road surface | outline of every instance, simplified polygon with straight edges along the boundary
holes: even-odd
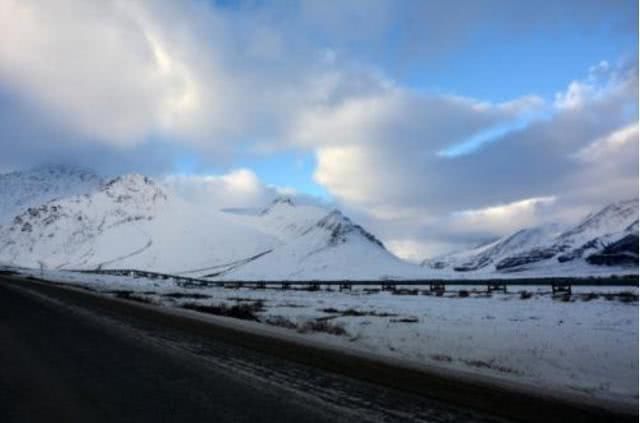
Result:
[[[304,351],[304,360],[287,360],[282,356],[297,354],[296,348],[248,339],[196,322],[152,310],[148,307],[86,293],[8,277],[0,277],[0,422],[74,421],[109,422],[115,421],[148,422],[200,421],[231,422],[336,422],[378,421],[470,422],[507,421],[488,415],[485,410],[493,410],[498,414],[519,417],[527,421],[559,421],[573,416],[583,421],[603,421],[638,417],[604,413],[600,410],[569,407],[519,396],[496,396],[452,383],[450,388],[461,395],[458,404],[486,405],[483,412],[408,392],[412,385],[433,386],[434,394],[447,388],[447,382],[426,379],[423,384],[398,372],[398,379],[407,390],[362,381],[375,370],[377,381],[389,370],[362,362],[337,360],[320,352]],[[347,377],[322,368],[340,369],[341,365]]]

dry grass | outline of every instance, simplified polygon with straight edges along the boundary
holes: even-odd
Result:
[[[224,303],[213,305],[208,305],[196,303],[186,303],[181,305],[182,308],[210,314],[223,316],[252,321],[260,321],[256,314],[264,310],[263,302],[259,301],[252,303],[243,303],[230,306]]]
[[[330,307],[331,308],[326,308],[318,310],[328,314],[336,314],[341,317],[346,316],[354,316],[358,317],[362,316],[383,317],[396,317],[397,314],[383,312],[369,311],[362,311],[351,308],[342,310]]]
[[[348,333],[341,324],[338,324],[330,322],[326,319],[316,319],[300,323],[296,323],[282,316],[271,316],[264,321],[264,323],[283,328],[295,330],[300,333],[310,333],[314,332],[325,333],[338,336],[348,335]]]
[[[533,294],[534,293],[524,290],[522,292],[521,290],[519,294],[521,300],[524,300],[532,298]]]
[[[341,336],[342,335],[347,335],[347,332],[342,325],[338,324],[332,323],[326,320],[311,320],[303,323],[302,325],[298,326],[298,332],[301,333],[318,332]]]
[[[168,293],[162,294],[162,296],[167,298],[182,299],[201,299],[212,298],[210,297],[212,296],[198,293],[189,293],[175,292],[171,292],[173,293]]]
[[[429,356],[432,360],[440,362],[451,362],[454,360],[449,355],[441,354],[433,354]]]
[[[149,304],[154,303],[150,299],[135,293],[132,291],[121,290],[119,291],[114,291],[110,292],[117,298],[126,300]]]

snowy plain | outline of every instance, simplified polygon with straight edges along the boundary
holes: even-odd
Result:
[[[583,398],[638,405],[638,287],[574,287],[573,295],[552,297],[549,286],[512,286],[507,293],[488,293],[480,286],[457,286],[440,296],[427,295],[426,289],[415,293],[400,289],[395,292],[359,289],[351,291],[321,291],[208,287],[204,288],[184,288],[172,280],[162,281],[139,278],[84,274],[64,271],[45,271],[44,277],[51,281],[70,284],[108,294],[165,306],[181,308],[246,306],[254,312],[257,328],[275,325],[332,346],[401,360],[412,365],[455,370],[529,385],[549,393],[565,393]],[[34,271],[33,276],[44,276]]]

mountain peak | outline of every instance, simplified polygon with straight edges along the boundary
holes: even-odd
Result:
[[[354,233],[362,236],[369,241],[384,249],[385,249],[383,243],[374,236],[359,225],[355,224],[338,209],[334,209],[316,223],[315,227],[329,231],[331,235],[329,242],[330,245],[335,245],[339,243],[346,242],[348,235]]]
[[[150,178],[140,174],[133,173],[116,177],[107,182],[101,187],[101,191],[111,198],[115,198],[119,202],[136,197],[137,201],[147,201],[154,202],[159,199],[166,199],[167,196],[163,189],[154,181]]]
[[[296,205],[290,197],[286,196],[277,196],[271,203],[268,207],[264,208],[260,214],[263,215],[270,213],[274,209],[283,207],[286,208],[292,207],[296,207]]]
[[[155,186],[156,184],[153,180],[143,175],[135,173],[130,173],[132,174],[127,174],[116,177],[106,182],[104,185],[105,188],[111,187],[119,185],[131,187],[138,186],[142,186],[146,185]]]
[[[621,226],[628,226],[638,219],[638,198],[619,201],[612,203],[589,215],[574,227],[560,235],[561,238],[584,237],[593,237],[593,233],[611,232],[622,229]]]
[[[295,204],[291,197],[285,196],[280,196],[276,198],[272,201],[272,205],[282,204],[284,205],[288,205],[294,207],[295,207]]]
[[[0,175],[0,224],[9,220],[18,214],[31,207],[38,206],[49,201],[74,195],[84,194],[95,191],[102,183],[101,178],[91,171],[80,167],[56,164],[47,164],[27,170],[12,172]]]

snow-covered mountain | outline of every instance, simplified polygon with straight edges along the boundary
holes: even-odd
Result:
[[[0,226],[0,255],[3,261],[28,266],[42,263],[49,267],[61,268],[70,267],[82,268],[90,263],[98,268],[102,263],[101,259],[113,259],[131,248],[138,249],[139,237],[134,233],[139,231],[143,221],[150,221],[155,217],[162,203],[166,201],[166,196],[162,190],[149,179],[138,175],[129,175],[109,181],[92,192],[49,201],[39,206],[31,207],[14,217],[11,223]]]
[[[636,272],[638,259],[638,200],[615,203],[588,217],[573,227],[563,228],[553,225],[523,230],[478,248],[428,261],[422,266],[407,263],[392,255],[376,237],[341,213],[321,206],[299,203],[289,197],[278,198],[265,207],[256,209],[214,209],[202,203],[190,201],[173,185],[156,182],[142,175],[127,175],[103,182],[91,172],[61,167],[48,167],[31,171],[0,175],[0,196],[3,214],[13,216],[0,222],[0,262],[29,267],[43,266],[52,269],[138,269],[215,279],[274,280],[411,279],[477,277],[519,274],[540,275],[554,273],[582,274]]]
[[[20,212],[30,207],[41,205],[50,200],[93,191],[101,185],[102,181],[96,174],[88,170],[74,167],[54,165],[48,165],[25,171],[18,171],[0,175],[0,225],[6,223]]]
[[[265,279],[265,275],[269,275],[271,279],[302,280],[379,279],[417,278],[425,276],[419,267],[400,260],[388,252],[382,243],[378,239],[337,210],[333,210],[283,245],[228,274],[224,278],[247,280]]]
[[[561,229],[560,225],[552,224],[521,230],[490,243],[468,250],[453,253],[431,260],[424,260],[423,265],[436,269],[451,269],[455,271],[473,271],[486,268],[495,270],[492,266],[513,255],[533,250],[539,246],[544,244],[554,237],[561,233]]]
[[[588,274],[593,265],[638,268],[638,199],[615,202],[588,216],[576,225],[563,229],[558,225],[547,225],[535,228],[521,230],[494,242],[471,250],[455,253],[423,262],[424,266],[434,269],[470,273],[559,272],[565,270],[573,272],[577,269]]]
[[[97,269],[120,268],[148,270],[211,278],[282,279],[354,279],[390,277],[416,277],[423,269],[400,260],[387,251],[379,240],[336,210],[332,211],[322,207],[296,204],[291,198],[279,198],[262,210],[214,210],[187,201],[170,188],[141,175],[127,175],[108,181],[92,192],[49,201],[21,212],[7,224],[0,227],[0,261],[28,267],[42,266],[58,269]]]

